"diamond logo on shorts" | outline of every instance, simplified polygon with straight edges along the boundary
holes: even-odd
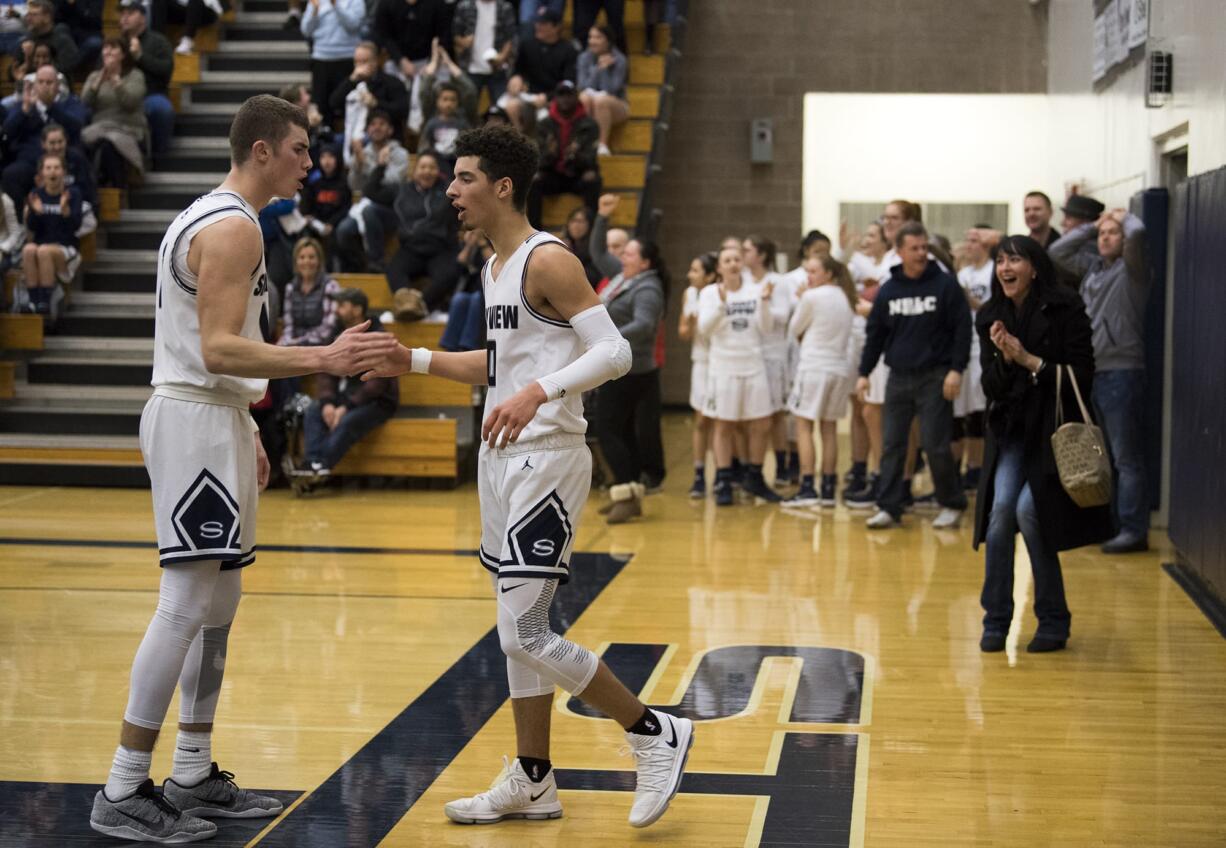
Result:
[[[549,567],[557,567],[572,537],[573,528],[563,502],[555,490],[526,512],[507,532],[514,564]]]
[[[176,507],[173,516],[174,526],[180,538],[189,549],[202,550],[236,548],[240,532],[239,511],[238,504],[223,484],[206,469],[196,479],[188,488]]]

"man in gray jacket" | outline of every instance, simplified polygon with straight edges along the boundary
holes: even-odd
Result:
[[[1149,293],[1150,273],[1145,254],[1145,224],[1121,208],[1102,213],[1097,221],[1079,224],[1051,246],[1048,253],[1059,266],[1082,277],[1081,292],[1092,326],[1096,373],[1092,395],[1097,420],[1104,430],[1118,478],[1113,497],[1120,532],[1102,547],[1106,553],[1123,553],[1148,550],[1149,507],[1142,436],[1145,378],[1144,313]],[[1083,249],[1096,239],[1097,256]]]

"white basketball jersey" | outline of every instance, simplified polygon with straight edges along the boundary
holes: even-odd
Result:
[[[218,403],[243,406],[263,399],[268,380],[212,374],[204,366],[197,309],[197,277],[188,268],[187,257],[193,237],[204,228],[231,216],[244,216],[258,229],[258,214],[244,198],[234,192],[216,190],[197,199],[171,223],[160,246],[158,261],[154,357],[152,385],[156,388],[165,387],[170,391],[179,388],[197,395],[213,395]],[[268,285],[263,253],[248,281],[250,294],[241,336],[256,341],[265,341],[270,327],[267,294]]]
[[[486,415],[527,385],[568,365],[584,353],[583,343],[568,322],[549,318],[533,310],[524,293],[529,262],[532,253],[543,244],[564,244],[549,233],[537,232],[527,239],[505,262],[495,278],[493,271],[496,255],[488,261],[482,273],[487,329],[487,369],[488,389],[485,406]],[[518,438],[520,442],[558,433],[585,434],[586,428],[581,395],[576,393],[542,405]]]

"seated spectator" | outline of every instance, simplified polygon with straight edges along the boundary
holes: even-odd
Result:
[[[521,43],[533,37],[534,26],[539,14],[543,9],[557,14],[559,21],[562,18],[566,4],[566,0],[518,0],[519,39]]]
[[[7,194],[0,193],[0,281],[16,262],[25,237],[25,231],[17,214],[16,206]]]
[[[538,126],[538,142],[542,153],[538,178],[531,187],[528,200],[528,216],[534,227],[542,228],[543,197],[572,192],[581,196],[590,216],[594,214],[601,189],[601,180],[597,158],[598,127],[580,104],[574,83],[564,80],[557,87],[548,115]]]
[[[24,204],[28,188],[33,182],[42,148],[42,133],[47,124],[57,124],[65,130],[70,145],[80,143],[83,105],[70,92],[62,97],[59,75],[54,67],[48,65],[38,69],[33,86],[23,88],[21,106],[5,115],[3,131],[12,161],[6,166],[0,179],[5,190],[16,203]]]
[[[55,24],[55,6],[52,0],[28,0],[26,11],[26,38],[20,42],[18,50],[13,53],[15,61],[28,63],[34,46],[41,43],[49,44],[55,59],[57,69],[69,75],[81,64],[79,51],[68,27],[63,24]]]
[[[1081,275],[1080,291],[1090,320],[1096,372],[1091,395],[1098,423],[1104,432],[1118,480],[1112,495],[1113,512],[1118,524],[1118,534],[1102,546],[1103,552],[1112,554],[1148,551],[1149,505],[1143,432],[1145,412],[1145,311],[1149,296],[1150,270],[1146,255],[1146,230],[1143,221],[1121,208],[1101,213],[1097,221],[1078,223],[1048,249],[1052,260],[1070,273]],[[1091,259],[1085,245],[1095,243],[1098,255]]]
[[[512,123],[523,130],[531,116],[523,113],[545,108],[549,97],[564,80],[575,81],[578,53],[573,42],[562,38],[561,30],[562,14],[547,8],[540,10],[535,21],[533,37],[521,43],[515,66],[515,75],[509,83],[506,95],[498,101],[498,105],[507,111]]]
[[[435,114],[426,123],[421,134],[418,153],[432,152],[436,157],[443,173],[444,181],[450,183],[456,160],[454,152],[458,135],[471,126],[463,114],[458,112],[460,97],[458,87],[451,83],[444,83],[439,87]]]
[[[335,233],[337,227],[345,218],[352,204],[352,192],[348,185],[338,149],[334,146],[325,146],[319,156],[320,173],[316,179],[307,183],[302,189],[299,210],[310,228],[320,239],[329,255],[334,255]]]
[[[493,247],[481,231],[469,229],[463,232],[463,246],[456,260],[461,269],[461,281],[452,297],[448,313],[448,319],[439,343],[441,349],[451,351],[477,350],[484,347],[485,325],[482,272],[493,253]]]
[[[305,437],[305,466],[313,475],[302,481],[307,488],[325,479],[355,443],[393,416],[399,402],[398,380],[394,378],[376,378],[363,382],[357,375],[339,379],[322,374],[315,377],[319,398],[311,404],[304,421]],[[343,289],[335,295],[337,315],[343,328],[348,329],[367,320],[368,301],[366,295],[359,289]],[[377,318],[372,317],[368,332],[384,332]]]
[[[353,168],[351,153],[353,139],[362,137],[370,112],[381,109],[387,116],[397,137],[402,131],[409,112],[408,94],[402,81],[379,69],[379,49],[373,42],[361,42],[354,51],[354,70],[332,93],[329,104],[331,113],[344,115],[344,159],[346,167]]]
[[[458,64],[465,70],[479,94],[482,89],[488,90],[490,102],[496,102],[507,88],[508,72],[517,40],[517,25],[515,12],[508,0],[458,0],[453,20],[454,50]]]
[[[144,74],[146,86],[144,109],[150,130],[152,153],[159,154],[166,152],[169,148],[173,133],[175,113],[168,96],[169,85],[174,65],[173,55],[170,43],[163,34],[149,29],[143,0],[120,0],[119,15],[121,34],[128,43],[128,50],[136,67]]]
[[[103,39],[103,0],[56,0],[55,22],[67,27],[71,37],[78,48],[78,67],[84,69],[94,67],[100,55]]]
[[[45,126],[42,135],[42,154],[61,157],[65,164],[65,181],[67,185],[74,186],[79,190],[83,203],[83,214],[87,216],[97,208],[98,200],[94,174],[88,158],[80,147],[69,147],[65,130],[55,123]],[[30,184],[23,189],[26,195],[34,184],[33,179]]]
[[[150,0],[154,28],[165,33],[168,24],[182,24],[183,33],[174,52],[180,55],[191,55],[195,50],[194,40],[199,28],[214,24],[225,12],[229,7],[228,0]]]
[[[493,105],[488,108],[482,117],[481,124],[482,127],[496,126],[511,126],[511,122],[509,117],[505,110],[500,107]]]
[[[420,82],[419,73],[431,59],[435,39],[447,43],[450,35],[451,5],[447,0],[415,0],[411,3],[399,0],[377,3],[372,30],[374,40],[389,55],[389,71],[398,72],[410,92],[410,108],[407,127],[416,134],[425,122],[419,106]]]
[[[422,112],[423,126],[436,114],[438,98],[444,86],[454,87],[458,97],[458,112],[467,122],[470,127],[476,124],[478,108],[479,93],[473,83],[454,61],[445,49],[436,41],[432,59],[419,73],[420,87],[419,106]],[[446,76],[440,76],[440,67],[446,70]]]
[[[93,110],[93,120],[82,132],[82,139],[94,160],[100,186],[126,188],[128,168],[134,170],[139,178],[143,177],[144,165],[143,147],[148,131],[143,105],[146,92],[144,75],[133,63],[126,43],[120,38],[107,38],[102,47],[102,67],[89,75],[82,89],[82,97],[87,106]]]
[[[20,44],[26,37],[27,33],[25,23],[26,3],[22,0],[0,0],[0,53],[7,54],[15,54],[20,48]]]
[[[380,185],[378,195],[371,197],[378,203],[393,203],[398,223],[399,247],[386,268],[389,285],[393,293],[412,287],[415,280],[425,274],[430,279],[422,293],[428,312],[442,310],[456,287],[460,274],[460,267],[456,260],[458,226],[457,213],[446,193],[446,184],[440,180],[441,167],[437,156],[429,151],[418,155],[411,179],[401,184],[395,192],[386,184]]]
[[[22,250],[22,270],[31,305],[38,314],[50,314],[53,292],[57,282],[68,284],[75,275],[80,259],[76,231],[81,222],[82,213],[80,192],[66,185],[63,159],[53,156],[43,156],[38,165],[42,185],[31,192],[27,200],[25,218],[27,232],[25,245]]]
[[[277,344],[283,346],[320,346],[329,344],[338,333],[337,307],[335,299],[342,287],[326,273],[323,247],[317,240],[304,236],[295,245],[293,251],[294,275],[285,288],[282,311],[282,331]]]
[[[335,134],[331,127],[325,125],[319,107],[312,100],[310,88],[304,84],[299,83],[283,86],[278,93],[278,97],[301,108],[308,117],[308,151],[312,161],[312,171],[308,176],[308,180],[317,179],[320,152],[324,146],[334,144]]]
[[[394,139],[390,116],[381,109],[369,113],[366,130],[368,142],[364,147],[358,138],[352,142],[353,164],[349,173],[349,184],[352,189],[362,191],[364,197],[351,208],[349,215],[337,228],[337,242],[345,270],[365,270],[381,274],[384,268],[385,238],[388,230],[397,226],[398,222],[391,202],[408,169],[409,155],[402,145]],[[376,197],[386,198],[385,202],[376,201]]]
[[[582,263],[585,275],[594,289],[604,275],[594,262],[591,255],[590,248],[591,219],[588,210],[582,207],[578,207],[572,211],[568,218],[561,238]]]
[[[609,139],[613,128],[626,122],[630,113],[630,106],[626,99],[626,85],[628,77],[628,63],[625,55],[611,44],[611,31],[605,26],[592,26],[588,38],[588,49],[579,56],[577,63],[577,86],[580,92],[580,99],[587,113],[595,119],[600,131],[598,155],[610,156]]]
[[[624,17],[625,0],[575,0],[574,9],[573,31],[581,37],[589,32],[595,24],[599,11],[603,6],[608,24],[606,31],[610,42],[624,55],[628,50],[625,38]]]
[[[13,92],[0,100],[0,104],[6,109],[10,109],[20,103],[22,86],[33,81],[35,72],[38,68],[48,64],[54,65],[54,57],[51,45],[47,43],[34,44],[29,42],[32,46],[28,52],[22,54],[21,59],[12,63],[9,68],[9,77],[15,84]],[[66,78],[61,74],[62,80]]]
[[[309,3],[301,21],[301,33],[311,44],[311,98],[320,108],[324,124],[332,128],[334,120],[342,117],[340,110],[332,111],[330,95],[354,70],[354,52],[361,40],[360,33],[365,13],[365,3],[361,0],[314,0]]]

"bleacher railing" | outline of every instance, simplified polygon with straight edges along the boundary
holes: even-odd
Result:
[[[662,170],[674,102],[676,77],[678,73],[688,27],[688,0],[676,0],[676,18],[670,23],[670,43],[665,56],[664,77],[659,96],[659,106],[653,126],[651,148],[646,160],[644,184],[640,197],[635,231],[637,238],[655,241],[663,212],[656,204],[660,174]]]

